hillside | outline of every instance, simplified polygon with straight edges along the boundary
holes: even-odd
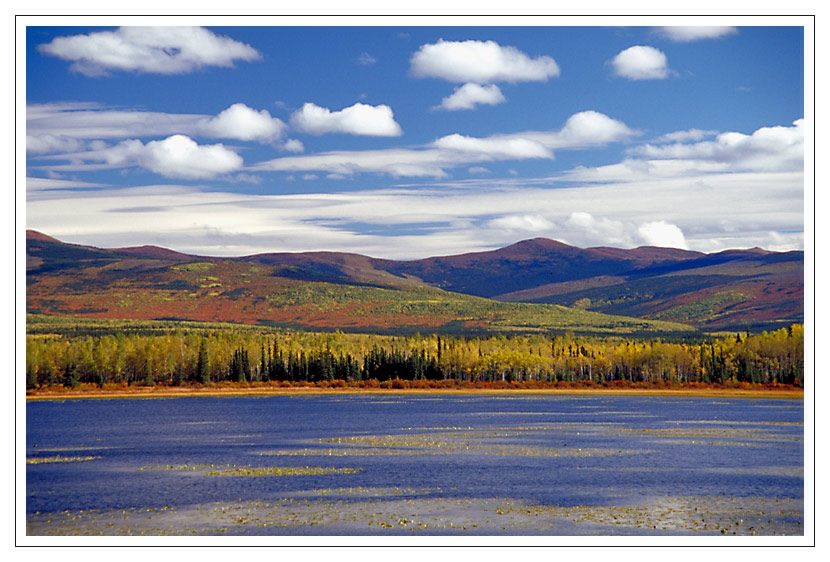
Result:
[[[27,238],[27,313],[93,318],[227,322],[320,330],[368,331],[384,333],[415,332],[500,332],[568,331],[599,334],[687,332],[690,328],[679,323],[643,320],[570,309],[555,304],[505,303],[479,297],[448,292],[366,265],[369,258],[337,254],[266,255],[235,259],[199,257],[155,249],[103,249],[67,244],[33,234]]]
[[[28,304],[29,312],[136,318],[175,318],[323,328],[393,330],[397,327],[428,330],[444,329],[467,330],[565,329],[606,330],[651,330],[658,326],[604,317],[595,313],[687,324],[709,330],[771,329],[803,320],[803,252],[770,252],[758,249],[733,250],[712,254],[646,246],[630,250],[604,247],[581,249],[548,239],[526,240],[498,250],[408,261],[396,261],[338,252],[273,253],[235,258],[205,258],[150,246],[106,250],[63,243],[31,230],[27,235]]]

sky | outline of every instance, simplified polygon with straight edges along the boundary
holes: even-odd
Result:
[[[151,244],[200,255],[235,256],[282,251],[344,251],[385,258],[410,259],[493,249],[540,236],[582,247],[664,246],[706,252],[755,247],[779,251],[805,248],[805,146],[812,138],[812,124],[805,120],[805,19],[776,18],[751,25],[670,26],[560,25],[567,18],[534,20],[539,26],[295,26],[288,17],[266,27],[183,27],[164,24],[116,27],[46,27],[31,17],[25,29],[25,122],[26,226],[68,242],[111,248]]]

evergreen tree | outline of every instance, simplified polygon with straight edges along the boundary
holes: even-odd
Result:
[[[197,381],[205,385],[210,383],[210,368],[209,359],[206,347],[205,338],[200,338],[200,345],[198,353],[195,372]]]

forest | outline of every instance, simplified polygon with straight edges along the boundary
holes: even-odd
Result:
[[[484,384],[499,386],[522,384],[627,386],[632,385],[719,385],[778,384],[802,386],[804,369],[804,327],[798,323],[772,332],[722,334],[717,337],[672,340],[566,334],[500,335],[476,336],[422,335],[392,336],[335,332],[317,333],[228,325],[175,324],[87,325],[32,323],[26,336],[26,388],[32,390],[49,388],[158,386],[241,385],[300,385],[402,388]]]

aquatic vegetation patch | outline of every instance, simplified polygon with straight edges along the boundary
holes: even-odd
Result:
[[[36,465],[39,464],[64,463],[89,461],[102,458],[99,456],[67,456],[55,455],[57,456],[45,457],[28,457],[26,460],[26,464]]]
[[[733,439],[775,442],[798,442],[802,439],[797,436],[784,436],[776,433],[753,429],[746,429],[730,427],[724,428],[701,428],[697,429],[687,428],[624,428],[614,429],[607,434],[619,436],[629,435],[675,439]],[[717,444],[731,443],[727,441],[722,441]]]
[[[35,444],[34,449],[39,452],[56,452],[54,453],[67,452],[93,451],[110,450],[116,447],[100,446],[75,446],[53,447],[39,447]]]
[[[182,464],[180,465],[164,465],[141,467],[138,471],[181,471],[198,472],[210,476],[287,476],[310,475],[343,474],[354,474],[363,469],[349,468],[334,468],[302,466],[298,467],[264,467],[238,466],[234,464],[219,465],[209,464]]]
[[[556,448],[527,446],[491,445],[445,445],[435,448],[409,448],[393,446],[385,448],[362,448],[358,447],[340,448],[312,448],[266,451],[258,453],[264,456],[320,456],[343,457],[378,456],[428,456],[455,455],[466,452],[489,456],[561,457],[600,457],[624,455],[648,454],[654,452],[646,449],[587,448]]]
[[[627,448],[553,447],[526,445],[517,445],[501,442],[525,435],[522,431],[515,431],[515,428],[507,428],[511,431],[497,430],[484,430],[415,434],[377,435],[324,438],[315,441],[319,443],[336,445],[335,447],[323,448],[312,447],[263,451],[258,454],[265,456],[346,456],[445,455],[474,454],[490,456],[563,457],[591,457],[621,455],[644,454],[653,452],[649,450]],[[540,428],[530,426],[529,431],[538,431]]]
[[[322,489],[317,489],[293,492],[291,496],[302,497],[321,497],[325,496],[348,497],[380,497],[403,496],[417,496],[434,495],[442,492],[439,488],[422,488],[400,487],[361,487],[346,487]]]
[[[163,465],[145,466],[138,469],[140,471],[200,471],[214,468],[214,464],[181,464],[177,465]]]
[[[496,535],[575,535],[579,534],[626,535],[803,535],[802,500],[766,497],[686,496],[654,497],[633,505],[568,506],[534,505],[511,498],[447,498],[443,497],[382,499],[372,496],[387,489],[338,489],[357,496],[351,499],[287,498],[276,500],[205,504],[174,509],[169,507],[103,511],[87,510],[29,515],[27,522],[27,535],[287,535],[294,534],[350,535],[359,534],[382,535]]]
[[[803,535],[803,501],[785,498],[708,496],[654,497],[645,504],[629,506],[580,506],[576,507],[524,506],[517,509],[531,516],[535,514],[562,517],[578,523],[585,522],[683,534],[746,535]]]
[[[304,466],[302,467],[264,467],[236,468],[221,470],[209,470],[204,473],[213,476],[289,476],[312,475],[347,474],[354,474],[359,472],[363,469],[349,468],[337,468],[315,467]]]

